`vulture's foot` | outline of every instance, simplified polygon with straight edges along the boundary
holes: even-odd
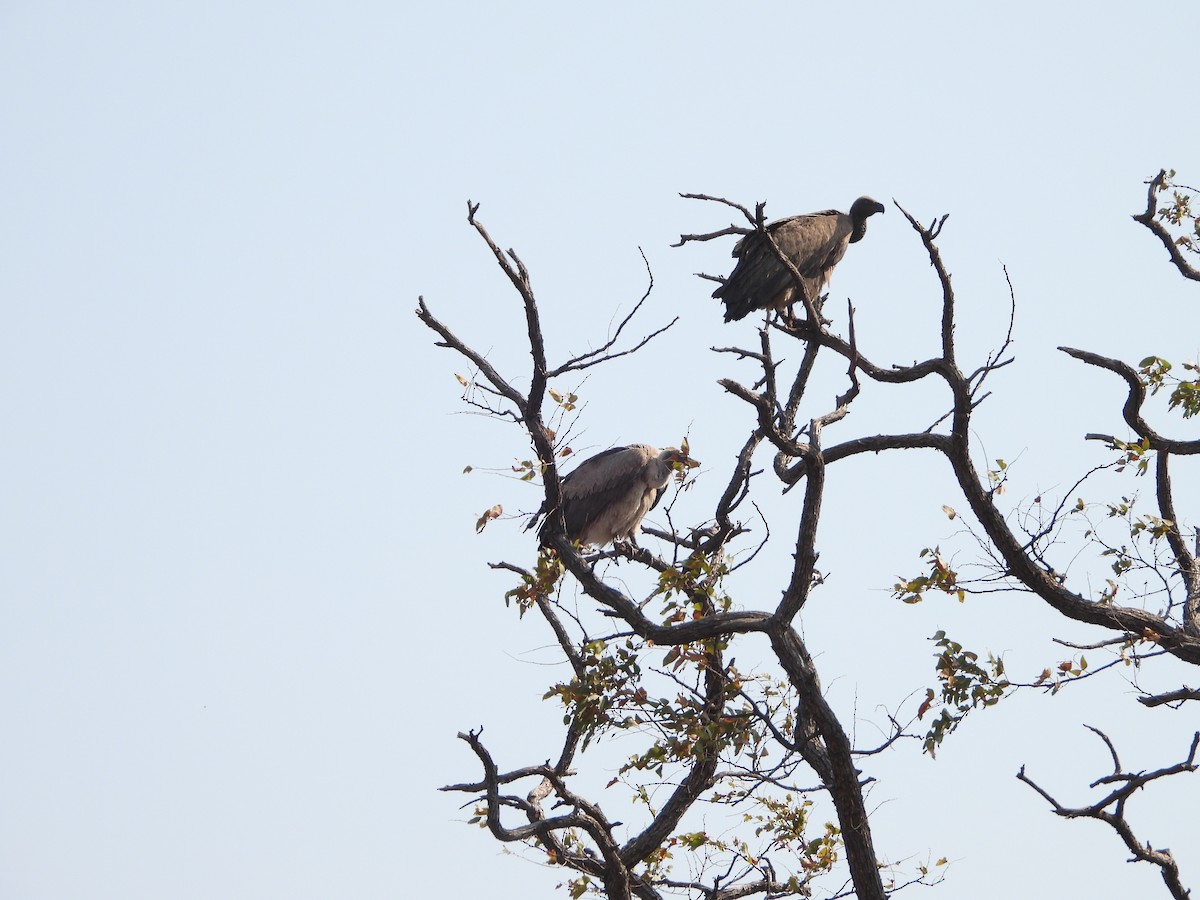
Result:
[[[814,327],[808,318],[798,318],[790,309],[788,312],[780,314],[776,323],[779,328],[792,335],[798,336],[802,336],[814,330]]]
[[[618,539],[613,541],[613,548],[618,558],[621,556],[633,556],[640,547],[636,540],[632,537],[625,539]]]

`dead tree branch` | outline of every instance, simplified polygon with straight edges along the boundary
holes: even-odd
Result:
[[[1112,756],[1114,767],[1112,774],[1098,779],[1091,784],[1093,788],[1103,784],[1118,785],[1099,801],[1085,807],[1066,807],[1026,775],[1024,765],[1017,774],[1017,778],[1027,784],[1050,804],[1057,815],[1066,818],[1091,818],[1109,825],[1120,837],[1133,856],[1133,861],[1148,862],[1158,867],[1169,892],[1175,900],[1187,900],[1190,894],[1181,881],[1177,863],[1169,849],[1154,849],[1148,841],[1144,842],[1137,838],[1126,817],[1126,803],[1134,794],[1156,780],[1196,770],[1195,758],[1200,741],[1200,731],[1194,735],[1188,752],[1184,760],[1171,766],[1149,772],[1132,773],[1123,771],[1112,740],[1098,729],[1087,726],[1104,741]]]
[[[1181,689],[1161,694],[1138,697],[1139,702],[1148,707],[1154,707],[1164,705],[1177,705],[1189,700],[1200,700],[1200,690],[1192,689],[1185,685]]]

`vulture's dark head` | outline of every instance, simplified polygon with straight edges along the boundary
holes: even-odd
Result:
[[[863,196],[854,201],[850,209],[849,214],[852,221],[852,233],[849,242],[857,242],[865,235],[867,218],[876,213],[885,213],[885,206],[869,196]]]

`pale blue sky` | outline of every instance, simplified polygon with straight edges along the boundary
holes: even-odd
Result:
[[[1060,490],[1105,456],[1083,433],[1119,429],[1120,383],[1056,353],[1066,343],[1128,358],[1197,356],[1196,297],[1130,215],[1144,205],[1143,180],[1165,165],[1200,181],[1200,139],[1179,38],[1200,33],[1197,6],[1102,3],[621,4],[119,3],[7,3],[0,7],[0,303],[0,545],[0,896],[16,899],[547,897],[564,874],[506,854],[434,788],[478,773],[455,731],[483,725],[503,768],[550,757],[561,711],[539,698],[553,677],[546,635],[502,605],[510,579],[487,570],[487,560],[528,561],[534,546],[513,520],[474,535],[474,517],[497,501],[513,512],[538,505],[534,488],[487,473],[528,455],[518,429],[458,413],[457,359],[436,348],[412,315],[417,295],[507,372],[526,367],[516,298],[464,218],[468,197],[500,244],[514,247],[533,271],[553,358],[584,349],[644,291],[643,248],[656,276],[648,327],[681,315],[681,325],[642,353],[592,375],[581,451],[632,441],[672,444],[686,431],[709,472],[692,493],[710,504],[750,420],[713,382],[731,367],[706,348],[753,338],[753,325],[726,326],[696,271],[725,269],[729,244],[669,248],[679,235],[729,224],[721,210],[678,198],[680,190],[721,194],[780,215],[848,205],[860,193],[896,199],[924,220],[951,213],[941,244],[958,289],[962,351],[982,358],[1007,320],[1006,264],[1018,295],[1016,365],[999,373],[976,423],[988,455],[1016,460],[1014,495]],[[953,859],[946,896],[1160,896],[1156,872],[1133,866],[1100,826],[1059,822],[1012,775],[1021,763],[1068,799],[1082,800],[1107,759],[1079,722],[1107,728],[1137,768],[1174,762],[1195,724],[1195,711],[1146,713],[1117,676],[1050,699],[1030,694],[970,722],[933,763],[909,748],[872,763],[880,854]],[[883,470],[867,461],[830,479],[821,561],[834,576],[804,621],[833,700],[864,724],[930,680],[929,634],[942,627],[1033,672],[1059,656],[1048,636],[1095,639],[1020,597],[900,609],[887,590],[921,547],[953,537],[940,505],[958,503],[954,485],[934,459],[903,457]],[[854,298],[863,350],[885,361],[910,362],[936,347],[937,289],[918,241],[893,208],[838,269],[832,303]],[[1138,834],[1174,848],[1193,887],[1200,883],[1198,784],[1177,782],[1175,799],[1132,808]],[[921,424],[941,413],[942,393],[924,390],[864,395],[842,436]],[[736,586],[746,607],[772,602],[787,560],[783,542]],[[762,500],[786,534],[796,497]],[[1181,500],[1197,498],[1197,478],[1180,467]],[[848,639],[867,621],[867,645]]]

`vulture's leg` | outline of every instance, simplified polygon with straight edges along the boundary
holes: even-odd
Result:
[[[622,558],[632,554],[631,544],[622,539],[614,539],[611,545],[611,549],[603,554],[607,558],[611,559],[614,564],[619,566]]]
[[[829,294],[819,295],[813,299],[813,306],[817,314],[817,323],[810,322],[806,313],[804,320],[799,319],[794,311],[797,304],[803,304],[804,294],[805,289],[801,288],[793,294],[786,306],[781,308],[786,311],[786,320],[789,330],[794,332],[801,330],[803,326],[814,327],[828,326],[833,322],[822,315],[823,305]]]
[[[767,308],[766,313],[764,328],[769,330],[772,324],[778,324],[783,328],[790,330],[794,328],[796,321],[791,311],[791,306],[786,306],[781,308]]]

